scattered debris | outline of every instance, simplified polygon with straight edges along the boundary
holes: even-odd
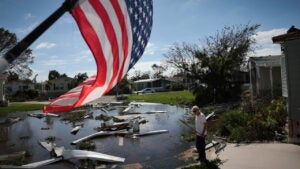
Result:
[[[27,116],[39,118],[40,119],[44,117],[44,114],[40,113],[37,114],[33,113],[29,113],[31,114],[27,114],[29,115]]]
[[[206,116],[206,120],[208,120],[213,117],[215,116],[215,112],[213,112],[211,113]]]
[[[54,147],[54,154],[55,152],[56,156],[60,157],[58,156],[62,156],[62,155],[65,150],[66,149],[62,146],[60,147]]]
[[[83,126],[79,125],[75,127],[71,130],[71,132],[69,133],[76,135],[77,133],[82,127]]]
[[[167,111],[159,110],[155,110],[151,111],[145,113],[147,114],[151,114],[158,113],[167,113]]]
[[[119,135],[125,135],[130,133],[127,131],[110,132],[105,131],[101,131],[96,133],[95,133],[84,137],[76,140],[72,142],[72,144],[76,144],[83,141],[96,137],[103,136]]]
[[[56,138],[55,136],[50,136],[45,139],[46,140],[49,142],[53,142],[57,139]]]
[[[108,121],[112,119],[113,117],[101,114],[100,115],[95,117],[95,120],[99,120]]]
[[[215,148],[215,154],[217,154],[221,151],[224,150],[224,149],[226,146],[227,145],[226,142],[220,142]]]
[[[71,159],[84,159],[88,158],[89,159],[102,161],[107,162],[125,162],[125,158],[109,155],[101,153],[91,151],[81,150],[64,150],[62,154],[64,160]]]
[[[161,103],[157,103],[143,102],[134,101],[128,104],[130,105],[134,105],[138,106],[145,105],[163,105]]]
[[[107,111],[106,109],[102,107],[99,109],[106,113],[108,113],[108,109]]]
[[[114,116],[114,118],[124,121],[127,120],[131,120],[136,119],[142,117],[139,115],[123,115],[121,116]]]
[[[0,165],[0,168],[35,168],[43,166],[57,162],[62,160],[77,159],[89,159],[102,161],[107,162],[125,162],[125,158],[100,153],[92,151],[80,150],[65,150],[64,147],[54,147],[55,152],[57,157],[55,158],[50,159],[37,162],[31,163],[24,165],[20,166],[8,165]]]
[[[58,114],[50,113],[46,113],[45,116],[48,117],[60,117],[60,115]]]
[[[212,140],[214,141],[209,142],[211,143],[206,144],[205,149],[207,150],[217,145],[219,145],[219,142]]]
[[[109,130],[112,131],[125,129],[129,129],[130,128],[129,126],[129,122],[119,122],[111,123],[107,123],[103,122],[105,123],[101,123],[101,127],[99,128],[100,130],[109,131]]]
[[[57,162],[63,160],[63,157],[56,157],[58,158],[54,158],[50,159],[37,162],[31,163],[24,165],[20,166],[8,165],[0,165],[0,168],[7,168],[5,169],[10,168],[35,168],[43,166]]]
[[[123,110],[123,113],[128,113],[129,110],[133,108],[129,105],[126,109]]]
[[[82,117],[85,119],[88,119],[93,118],[93,112],[89,112],[91,113],[88,113]]]
[[[53,143],[51,142],[52,143],[44,142],[40,141],[39,143],[47,150],[50,152],[53,151],[54,147]]]
[[[120,102],[116,101],[114,102],[110,102],[110,105],[121,105],[125,103],[120,101],[118,101]]]
[[[21,120],[23,120],[19,117],[10,117],[6,119],[5,120],[4,122],[0,123],[0,127],[6,127],[11,125]]]
[[[139,121],[139,124],[144,124],[148,122],[145,118],[142,117]]]
[[[152,135],[157,134],[166,133],[169,131],[167,130],[154,130],[152,131],[151,131],[143,133],[133,134],[133,137],[137,137],[138,135],[138,137]]]
[[[41,113],[29,113],[28,116],[33,117],[39,118],[40,119],[44,117],[60,117],[60,115],[52,113],[45,113],[47,114]]]
[[[49,152],[54,152],[56,156],[56,158],[54,158],[37,162],[31,163],[24,165],[20,166],[8,165],[0,165],[0,168],[35,168],[47,165],[53,163],[63,160],[76,159],[88,159],[101,161],[108,162],[124,162],[125,158],[109,155],[97,152],[92,151],[80,150],[67,150],[63,147],[55,147],[48,143],[44,142],[40,142],[40,144],[48,150],[52,150]]]

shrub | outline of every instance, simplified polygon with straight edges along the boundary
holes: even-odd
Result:
[[[240,108],[234,109],[226,112],[221,115],[218,122],[218,128],[219,134],[223,136],[227,136],[229,140],[240,141],[268,140],[272,140],[275,139],[275,131],[282,132],[286,123],[287,113],[284,101],[281,97],[280,99],[274,100],[268,103],[258,102],[251,103],[248,101],[242,103]]]
[[[245,136],[245,130],[247,127],[247,122],[249,119],[248,114],[246,113],[244,113],[238,109],[233,109],[235,110],[230,110],[226,112],[221,115],[218,121],[218,124],[219,134],[223,136],[229,136],[229,139],[232,140],[241,141]]]
[[[16,100],[17,101],[21,101],[32,100],[38,97],[39,94],[37,90],[29,89],[25,89],[27,90],[19,91],[14,95],[14,97]]]
[[[172,91],[180,91],[184,90],[184,86],[181,84],[174,84],[171,88]]]

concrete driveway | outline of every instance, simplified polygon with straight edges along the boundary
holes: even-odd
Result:
[[[239,144],[241,145],[233,144],[227,144],[225,151],[221,152],[219,158],[226,161],[223,165],[220,166],[221,169],[295,169],[300,167],[300,146],[295,144],[273,143],[253,143],[251,144]]]

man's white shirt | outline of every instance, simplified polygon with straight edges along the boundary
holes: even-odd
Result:
[[[196,114],[195,119],[195,128],[197,132],[196,134],[200,136],[203,132],[206,121],[206,119],[205,115],[201,112],[200,113],[198,116]],[[207,133],[207,130],[205,130],[204,135],[208,134]]]

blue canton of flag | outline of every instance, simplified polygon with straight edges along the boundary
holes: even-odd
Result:
[[[126,0],[126,4],[128,8],[128,11],[131,22],[133,35],[133,44],[131,58],[129,68],[128,70],[133,67],[142,55],[149,40],[151,31],[152,23],[152,14],[153,16],[152,9],[152,1],[148,0],[138,0],[134,1],[130,0]]]

